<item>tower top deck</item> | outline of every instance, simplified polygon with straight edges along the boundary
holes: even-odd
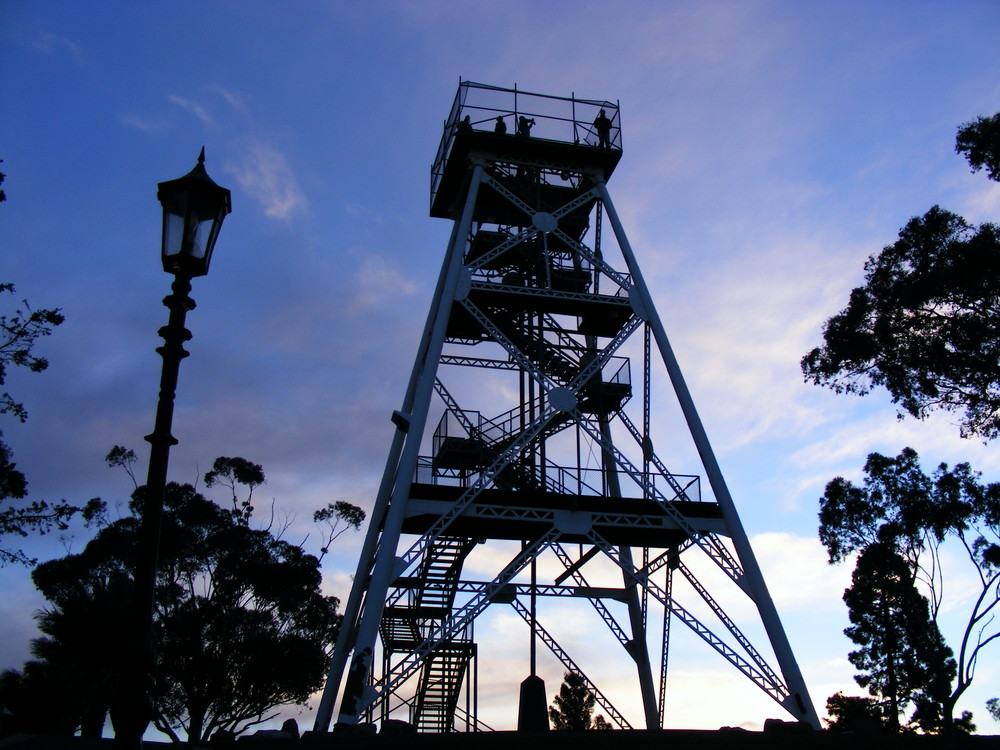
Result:
[[[623,154],[619,102],[547,95],[461,80],[449,116],[444,122],[442,138],[431,171],[431,217],[454,218],[456,202],[463,185],[470,153],[478,152],[493,160],[507,160],[557,169],[599,170],[607,180]]]

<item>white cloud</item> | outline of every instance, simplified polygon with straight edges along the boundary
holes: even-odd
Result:
[[[172,94],[167,97],[169,102],[186,111],[194,115],[205,127],[214,127],[216,123],[215,119],[211,116],[206,108],[201,103]]]
[[[82,65],[86,62],[81,45],[62,35],[50,32],[46,32],[36,36],[29,41],[29,45],[36,51],[45,55],[56,55],[66,51],[78,65]]]
[[[238,159],[227,161],[224,170],[236,179],[240,187],[260,204],[269,218],[285,220],[305,209],[306,201],[300,190],[294,175],[284,155],[272,147],[260,141],[252,141],[242,149]]]
[[[248,115],[249,113],[245,96],[217,85],[208,87],[209,91],[216,94],[220,97],[235,111],[241,114]]]
[[[129,127],[151,135],[166,132],[169,126],[167,120],[163,118],[150,119],[144,118],[134,113],[130,113],[121,117],[122,124]]]
[[[818,538],[805,537],[783,532],[770,532],[756,535],[750,540],[755,556],[761,568],[773,601],[780,612],[785,613],[795,610],[803,610],[814,614],[820,610],[842,610],[841,595],[850,584],[852,567],[850,560],[835,566],[827,563],[828,556]]]
[[[399,305],[402,299],[411,295],[418,289],[417,285],[413,280],[405,278],[386,257],[365,252],[361,260],[352,285],[353,292],[346,309],[350,315],[355,316],[380,306]],[[421,310],[419,314],[422,318],[425,311]]]

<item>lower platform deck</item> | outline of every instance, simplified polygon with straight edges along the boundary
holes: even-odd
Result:
[[[652,500],[516,490],[487,489],[481,491],[460,516],[453,521],[446,532],[450,536],[485,539],[528,540],[539,537],[554,525],[564,533],[560,541],[571,543],[586,543],[591,528],[612,545],[668,549],[680,545],[689,535],[676,518],[679,514],[687,527],[702,533],[726,534],[720,507],[713,502],[675,501],[668,503],[670,511]],[[456,485],[415,483],[411,487],[402,533],[419,535],[424,533],[459,500],[466,490]]]

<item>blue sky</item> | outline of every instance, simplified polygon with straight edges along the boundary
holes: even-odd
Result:
[[[399,405],[450,227],[427,216],[429,169],[459,78],[540,92],[621,101],[624,157],[609,186],[711,438],[818,707],[835,690],[854,691],[841,594],[851,571],[827,566],[816,536],[817,500],[829,478],[858,475],[868,452],[915,447],[927,465],[968,460],[990,480],[1000,479],[997,449],[961,439],[949,418],[901,422],[882,393],[858,400],[803,384],[797,363],[861,279],[864,258],[894,240],[900,226],[937,202],[977,223],[1000,218],[1000,186],[970,172],[953,148],[957,125],[1000,110],[1000,7],[994,2],[325,2],[101,3],[101,11],[73,2],[8,0],[0,5],[0,147],[8,201],[0,207],[1,276],[36,307],[62,307],[68,321],[40,346],[52,366],[43,374],[11,374],[6,388],[28,406],[29,422],[1,426],[35,498],[124,502],[131,484],[103,465],[103,455],[117,442],[145,455],[161,361],[155,354],[170,279],[159,268],[157,183],[186,173],[204,144],[209,174],[234,194],[209,277],[194,280],[191,355],[182,366],[170,477],[193,482],[218,455],[240,455],[263,464],[269,480],[262,494],[305,535],[312,509],[341,498],[369,508],[391,435],[388,415]],[[682,664],[668,721],[676,726],[756,725],[777,711],[738,694],[707,709],[705,695],[730,696],[727,669]],[[0,569],[0,667],[21,665],[40,602],[22,568]],[[1000,691],[995,657],[985,661],[962,707],[975,711],[981,730],[993,730],[982,703]],[[323,562],[329,591],[345,597],[361,536],[356,534]],[[30,552],[44,558],[83,548],[86,531],[71,539],[30,540]],[[945,608],[960,612],[969,591],[958,576]]]

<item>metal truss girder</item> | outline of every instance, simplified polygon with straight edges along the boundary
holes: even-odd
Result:
[[[525,521],[552,522],[555,514],[551,511],[536,508],[493,505],[478,505],[473,512],[476,517]]]
[[[591,201],[599,200],[599,194],[596,189],[591,188],[570,200],[566,203],[550,212],[550,213],[557,221],[567,215]]]
[[[554,528],[524,547],[498,575],[479,593],[459,608],[446,620],[432,629],[424,641],[411,651],[394,667],[392,675],[386,675],[373,686],[373,690],[362,704],[362,709],[375,704],[381,695],[391,693],[418,669],[424,658],[446,641],[452,638],[487,608],[496,594],[533,559],[558,537],[559,532]]]
[[[661,644],[660,667],[659,696],[658,710],[661,729],[665,721],[667,677],[670,638],[671,610],[668,606],[664,608]],[[673,570],[668,568],[666,575],[664,591],[666,598],[672,601],[673,597]]]
[[[635,481],[646,489],[650,498],[656,501],[660,506],[701,548],[738,584],[739,580],[729,566],[720,564],[720,560],[727,562],[732,559],[726,552],[717,538],[705,536],[691,525],[683,514],[675,508],[662,492],[653,487],[649,487],[644,475],[617,447],[605,440],[598,430],[593,430],[590,424],[581,424],[591,437],[613,456],[616,464]],[[671,476],[663,466],[662,470],[666,476]]]
[[[601,600],[591,599],[592,605],[618,641],[627,649],[631,639]],[[573,563],[561,545],[553,545],[553,549],[565,567],[570,568]],[[572,574],[575,582],[583,586],[588,586],[586,579],[578,570]]]
[[[552,416],[557,412],[549,405],[543,409],[532,423],[523,429],[518,436],[480,475],[479,479],[464,492],[451,506],[409,549],[399,560],[399,566],[396,572],[397,577],[403,573],[449,525],[471,505],[475,499],[486,487],[500,470],[508,465],[518,453],[540,433]]]
[[[453,355],[443,355],[440,359],[440,364],[446,365],[503,370],[520,371],[520,367],[517,363],[509,361],[501,360]]]
[[[649,576],[664,566],[670,563],[672,554],[675,553],[673,558],[675,562],[679,559],[679,555],[696,544],[694,540],[688,538],[683,541],[677,546],[676,550],[669,550],[660,555],[643,568],[642,571],[645,575]],[[711,533],[705,536],[715,537],[715,535]]]
[[[460,303],[472,317],[476,319],[493,338],[517,363],[521,370],[529,374],[547,390],[559,386],[549,377],[506,336],[481,309],[467,299],[462,299]]]
[[[669,550],[658,556],[641,570],[647,577],[671,562],[671,555],[675,552],[674,560],[679,562],[679,557],[682,553],[696,544],[691,538],[685,540],[677,546],[676,551]],[[715,538],[717,544],[721,544],[714,532],[709,532],[703,536],[711,538]]]
[[[526,227],[519,233],[509,238],[474,261],[465,266],[471,271],[480,270],[495,258],[499,257],[514,247],[527,241],[534,237],[539,232],[533,227]]]
[[[579,356],[592,350],[584,344],[578,341],[556,321],[550,314],[546,313],[541,317],[547,327],[547,331],[555,335],[556,339],[556,345],[563,350],[571,350]]]
[[[553,232],[564,244],[576,250],[620,286],[625,291],[631,287],[627,276],[619,273],[584,245],[557,227]],[[487,175],[484,181],[492,187],[501,195],[530,218],[536,213],[535,209],[521,199],[491,176]],[[526,228],[514,241],[505,242],[469,266],[478,269],[494,258],[516,245],[535,235],[535,231]],[[590,200],[601,201],[600,192],[594,187],[554,211],[552,215],[558,219]]]
[[[553,232],[562,242],[576,251],[604,274],[614,281],[623,290],[628,291],[631,287],[631,282],[628,275],[620,273],[605,262],[602,257],[593,252],[586,246],[557,227]]]
[[[626,510],[616,512],[606,511],[574,511],[577,518],[586,517],[591,525],[632,529],[647,529],[655,531],[674,530],[679,528],[671,517],[665,516],[652,517],[647,514],[630,513]],[[568,511],[557,511],[535,507],[488,504],[483,503],[467,506],[463,515],[468,518],[507,520],[543,523],[558,523],[559,513]]]
[[[662,589],[647,577],[625,565],[619,558],[613,547],[596,533],[591,531],[590,535],[591,541],[595,544],[631,578],[640,586],[647,588],[652,596],[661,602],[675,616],[697,635],[781,706],[786,709],[786,702],[793,698],[783,682],[774,682],[754,665],[716,635],[696,617],[679,604]]]
[[[499,290],[510,293],[516,296],[546,300],[557,299],[561,300],[587,302],[599,302],[605,304],[631,308],[627,297],[612,295],[601,295],[585,292],[577,292],[565,290],[555,290],[548,288],[532,287],[500,284],[480,281],[472,281],[471,290],[495,291]]]
[[[571,586],[535,583],[537,584],[510,584],[503,590],[502,595],[505,600],[510,593],[517,597],[534,595],[553,598],[576,598],[611,599],[617,601],[624,601],[628,593],[623,589],[604,587],[594,587],[586,585]],[[457,593],[478,593],[490,583],[479,581],[459,581],[456,588]],[[417,579],[405,579],[397,585],[404,586],[414,586],[418,585]]]
[[[708,540],[708,545],[699,545],[733,581],[742,587],[743,583],[744,572],[741,565],[720,540],[713,535]],[[654,452],[650,454],[648,459],[667,480],[678,494],[683,494],[685,488],[680,488],[679,484],[672,482],[673,476]],[[621,422],[640,445],[642,444],[642,438],[638,430],[626,413],[622,412],[619,415]],[[695,541],[699,538],[705,535],[698,535]]]
[[[668,549],[649,562],[644,564],[642,568],[640,569],[643,574],[648,576],[651,575],[668,563],[674,551],[673,549]]]
[[[679,562],[678,569],[710,608],[759,669],[775,684],[783,684],[782,681],[764,660],[756,649],[694,574],[683,562]]]
[[[821,725],[809,698],[807,688],[763,578],[763,574],[755,557],[728,487],[669,340],[656,311],[652,296],[643,278],[634,254],[603,178],[596,174],[594,179],[624,261],[633,276],[635,302],[642,309],[652,332],[692,440],[697,448],[704,469],[726,523],[728,533],[738,558],[743,566],[745,581],[739,585],[749,593],[758,610],[783,675],[794,691],[784,706],[788,711],[810,723],[817,730]]]
[[[520,364],[523,371],[531,375],[548,391],[559,385],[536,366],[533,361],[518,348],[493,322],[479,307],[467,299],[463,299],[460,303],[493,337],[495,342],[505,349],[512,358]],[[639,319],[632,315],[604,348],[600,350],[592,360],[580,369],[578,373],[565,386],[575,393],[605,366],[614,354],[640,323]],[[574,412],[578,419],[580,413]]]
[[[610,701],[569,656],[547,630],[538,623],[536,618],[532,618],[531,611],[516,599],[510,603],[513,607],[529,625],[533,627],[543,642],[563,665],[566,669],[579,675],[597,703],[608,713],[612,721],[621,729],[633,729],[631,725]]]
[[[523,212],[530,218],[536,213],[535,209],[516,195],[491,175],[485,174],[484,182],[489,185],[501,195],[509,202]]]
[[[445,404],[448,411],[455,415],[462,427],[466,429],[471,438],[477,430],[477,426],[472,424],[466,415],[465,411],[460,408],[457,402],[451,395],[439,378],[435,377],[434,386],[435,391]]]

